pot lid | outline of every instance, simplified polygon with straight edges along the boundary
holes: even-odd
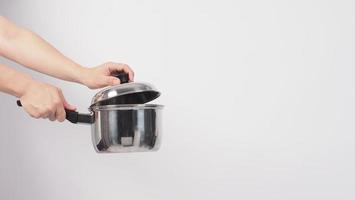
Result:
[[[102,90],[97,93],[93,98],[91,103],[91,107],[94,106],[110,105],[123,104],[143,104],[151,101],[155,99],[160,96],[160,92],[151,84],[148,83],[128,82],[128,74],[121,72],[113,75],[121,80],[121,84],[109,87]]]

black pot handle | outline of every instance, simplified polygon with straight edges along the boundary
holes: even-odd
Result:
[[[92,114],[82,114],[75,111],[70,111],[72,110],[65,109],[66,115],[66,119],[72,123],[76,124],[77,123],[85,123],[90,124],[94,123],[94,115]],[[17,100],[17,105],[20,107],[22,107],[22,104],[20,100]]]
[[[94,122],[94,115],[92,114],[82,114],[75,111],[73,111],[65,109],[66,115],[66,119],[72,123],[77,124],[75,123],[80,123],[93,124]]]

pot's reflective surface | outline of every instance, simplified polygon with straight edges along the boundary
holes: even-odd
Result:
[[[159,149],[161,137],[161,119],[162,106],[158,105],[127,105],[125,106],[119,106],[113,107],[107,106],[93,109],[95,116],[95,121],[92,125],[92,138],[95,149],[98,153],[121,152],[131,152],[154,151]]]

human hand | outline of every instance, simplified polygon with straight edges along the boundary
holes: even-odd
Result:
[[[64,121],[66,117],[65,109],[71,110],[75,110],[75,107],[67,103],[60,89],[55,87],[48,84],[43,83],[35,81],[32,81],[24,88],[23,93],[20,97],[20,99],[22,106],[29,115],[35,118],[47,118],[52,121],[56,120],[60,122]]]
[[[120,80],[117,78],[110,75],[118,71],[122,71],[126,72],[129,76],[129,80],[131,83],[134,79],[134,73],[133,71],[127,64],[108,62],[93,68],[85,68],[81,76],[80,84],[81,83],[91,89],[95,89],[104,87],[109,86],[120,84]]]

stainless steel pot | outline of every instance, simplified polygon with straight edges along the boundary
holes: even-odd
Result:
[[[163,106],[155,104],[145,104],[160,96],[160,92],[157,91],[153,85],[146,83],[138,83],[134,82],[128,83],[128,74],[121,73],[114,76],[120,78],[122,84],[104,89],[97,93],[93,98],[89,110],[90,114],[82,114],[74,111],[66,110],[66,119],[73,123],[83,123],[91,125],[92,140],[95,150],[99,153],[126,152],[138,152],[155,151],[159,149],[161,140],[162,122],[162,112]]]
[[[116,105],[94,106],[88,109],[92,112],[89,114],[81,114],[71,111],[67,111],[67,119],[73,123],[86,123],[91,124],[92,140],[95,150],[100,153],[113,152],[131,152],[154,151],[159,149],[161,137],[161,115],[163,106],[152,104],[128,104],[124,105]]]

